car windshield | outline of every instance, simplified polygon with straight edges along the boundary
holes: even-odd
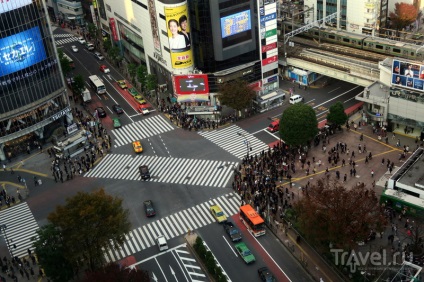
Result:
[[[217,216],[223,216],[224,215],[222,211],[221,211],[217,213]]]
[[[238,231],[236,229],[232,229],[230,232],[231,235],[238,234]]]
[[[246,256],[251,255],[251,254],[250,250],[246,250],[244,251],[243,252],[243,256]]]

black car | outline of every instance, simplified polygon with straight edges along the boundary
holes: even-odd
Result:
[[[147,200],[143,202],[145,211],[147,217],[151,217],[155,215],[156,214],[155,211],[153,204],[154,203],[150,200]]]
[[[104,108],[102,107],[98,107],[96,108],[97,114],[97,115],[99,118],[103,118],[106,117],[106,112]]]
[[[241,241],[242,238],[241,235],[240,231],[236,228],[232,222],[227,221],[223,223],[224,230],[226,231],[226,232],[230,237],[233,242],[236,242]]]
[[[149,170],[147,165],[141,165],[139,168],[140,176],[141,174],[141,179],[144,180],[150,179],[150,175]]]
[[[258,273],[260,277],[261,281],[270,282],[275,282],[276,280],[272,273],[269,271],[267,267],[262,267],[258,269]]]
[[[112,106],[113,111],[117,114],[119,115],[123,113],[124,112],[121,106],[117,104],[116,104]]]

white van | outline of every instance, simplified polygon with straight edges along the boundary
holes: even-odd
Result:
[[[291,104],[295,104],[301,102],[305,101],[304,100],[304,98],[302,96],[298,95],[294,95],[290,97],[289,102]]]
[[[159,251],[163,251],[168,249],[167,241],[166,240],[164,236],[162,235],[160,235],[160,236],[156,238],[156,242],[159,249]]]

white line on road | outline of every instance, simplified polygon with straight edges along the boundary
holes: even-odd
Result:
[[[159,268],[162,273],[163,277],[164,277],[165,281],[169,281],[166,279],[166,276],[163,270],[157,260],[157,258],[154,258]]]
[[[182,247],[186,247],[187,246],[186,243],[184,243],[182,244],[177,246],[173,248],[171,248],[165,251],[163,251],[157,254],[145,259],[138,262],[128,267],[131,267],[136,266],[152,259],[154,259],[158,257],[174,250]]]
[[[180,262],[176,257],[174,253],[175,252],[171,252],[171,253],[174,257],[174,258],[177,262],[181,270],[181,271],[184,275],[186,280],[184,281],[189,281],[189,279],[187,279],[187,277],[184,271],[184,270],[185,269],[188,274],[188,271],[186,267],[185,266],[184,264],[184,268],[183,270],[183,268],[180,263]],[[176,278],[176,277],[175,275],[175,279],[178,281]]]
[[[337,96],[333,97],[333,98],[326,101],[312,108],[314,108],[314,109],[323,105],[333,100],[346,94],[350,92],[359,87],[361,86],[357,86]]]
[[[236,253],[232,247],[232,246],[227,240],[224,236],[222,236],[225,241],[230,248],[232,252],[233,252],[236,257],[238,257],[237,253]]]
[[[355,99],[355,96],[343,102],[346,103],[350,101],[350,100]]]
[[[338,87],[338,88],[332,90],[327,93],[331,93],[341,88],[342,87]]]

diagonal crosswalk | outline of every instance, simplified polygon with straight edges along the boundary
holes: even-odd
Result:
[[[233,174],[234,168],[238,164],[235,162],[230,162],[207,160],[191,159],[151,156],[118,154],[107,154],[98,165],[84,175],[85,177],[108,178],[115,179],[136,180],[140,181],[141,177],[138,169],[140,165],[148,165],[151,177],[149,181],[154,182],[169,183],[204,186],[218,187],[225,188]]]
[[[139,140],[156,135],[175,129],[175,127],[161,115],[156,115],[137,122],[126,125],[118,129],[115,129],[110,132],[115,136],[114,140],[115,144],[114,147],[117,147],[128,144],[136,140]]]
[[[40,229],[30,209],[26,202],[24,202],[6,209],[0,212],[0,216],[1,234],[7,242],[8,249],[11,255],[21,258],[27,255],[27,250],[29,249],[33,250],[33,242],[32,238],[37,236],[36,230]]]
[[[145,249],[155,245],[155,239],[160,235],[164,235],[167,240],[186,234],[190,230],[195,230],[212,223],[215,221],[210,212],[210,206],[217,204],[222,208],[227,217],[237,214],[240,206],[241,197],[235,193],[229,193],[179,212],[175,213],[132,230],[126,237],[126,241],[121,248],[112,248],[105,252],[105,257],[108,262],[117,261]]]
[[[229,127],[207,132],[199,132],[200,135],[219,146],[220,147],[240,159],[242,159],[246,156],[247,152],[247,146],[250,149],[249,154],[251,157],[259,153],[263,150],[267,151],[269,146],[254,136],[243,129],[236,125],[233,125]]]

